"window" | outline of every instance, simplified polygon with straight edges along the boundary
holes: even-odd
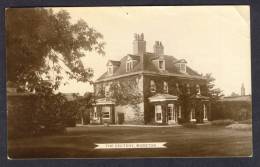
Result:
[[[97,107],[95,105],[94,110],[93,119],[97,119],[98,118],[97,115]]]
[[[162,112],[161,105],[156,105],[155,108],[155,121],[161,123],[162,121]]]
[[[178,118],[181,118],[181,106],[179,106],[178,111]]]
[[[200,89],[200,85],[197,84],[196,86],[196,90],[197,94],[199,94],[200,96],[201,92]]]
[[[153,79],[152,81],[151,79],[150,84],[150,91],[152,92],[156,92],[156,85]]]
[[[190,94],[190,86],[191,85],[187,84],[187,94]]]
[[[195,109],[193,107],[191,110],[191,119],[189,120],[193,121],[197,120],[195,118]]]
[[[113,66],[108,66],[108,74],[111,74],[109,75],[113,74]]]
[[[133,68],[133,61],[128,61],[126,64],[126,72],[131,71]]]
[[[168,104],[168,121],[174,121],[175,123],[176,119],[175,113],[174,104]]]
[[[179,63],[179,71],[183,73],[186,73],[186,64],[184,63]]]
[[[102,118],[105,119],[110,119],[110,107],[108,106],[103,106],[102,109]]]
[[[205,104],[203,104],[203,119],[204,121],[208,120],[207,115],[207,109]]]
[[[110,97],[110,88],[108,84],[106,87],[105,85],[105,97]]]
[[[180,92],[179,85],[180,84],[176,83],[176,90],[178,94]]]
[[[159,65],[158,65],[160,70],[164,70],[164,61],[163,60],[159,60]]]
[[[168,83],[164,81],[163,83],[163,87],[164,93],[168,93]]]

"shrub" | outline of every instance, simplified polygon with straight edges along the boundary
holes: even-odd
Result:
[[[234,121],[229,119],[224,119],[226,120],[216,120],[211,122],[212,125],[217,126],[226,126],[234,123]]]
[[[178,118],[178,123],[181,124],[185,123],[185,119],[181,118]]]
[[[199,127],[194,123],[190,122],[189,123],[185,123],[184,122],[183,127],[188,128],[190,128],[194,129]]]
[[[244,120],[238,122],[241,124],[252,124],[252,119],[247,119],[249,120]]]

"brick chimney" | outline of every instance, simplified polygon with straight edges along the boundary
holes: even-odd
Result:
[[[144,39],[144,34],[142,33],[140,34],[136,34],[134,35],[133,48],[133,54],[136,55],[143,55],[146,51],[146,41]]]
[[[161,42],[159,41],[155,41],[155,43],[153,47],[154,51],[154,54],[159,56],[164,54],[164,48]]]

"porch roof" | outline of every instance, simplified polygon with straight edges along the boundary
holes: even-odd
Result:
[[[94,104],[95,105],[114,105],[115,103],[115,99],[109,98],[100,98],[99,100],[98,98]]]
[[[157,94],[153,96],[148,98],[150,102],[155,102],[170,101],[175,101],[179,98],[178,97],[173,95],[167,94],[159,94],[161,93]]]

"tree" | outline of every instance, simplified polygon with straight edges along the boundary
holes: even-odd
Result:
[[[230,96],[233,97],[239,96],[240,95],[234,92],[232,92]]]
[[[224,96],[222,92],[224,92],[221,89],[217,88],[215,88],[215,83],[214,85],[215,78],[211,76],[213,75],[210,73],[206,73],[204,77],[206,78],[207,84],[206,82],[207,91],[207,95],[210,99],[211,103],[212,102],[219,100],[222,96]]]
[[[7,67],[7,81],[15,82],[18,86],[27,87],[29,91],[35,90],[44,79],[51,78],[49,71],[53,70],[56,74],[51,87],[53,90],[58,88],[61,83],[64,73],[68,75],[70,79],[75,79],[82,82],[87,82],[91,81],[92,73],[89,73],[83,65],[81,58],[85,56],[85,52],[95,51],[99,54],[104,54],[104,43],[102,40],[103,36],[98,32],[87,24],[84,20],[80,20],[73,25],[70,21],[70,17],[69,13],[63,10],[55,13],[50,9],[41,8],[13,9],[11,8],[6,10],[6,45]],[[51,63],[47,63],[48,59]]]
[[[206,78],[207,82],[206,86],[207,90],[207,96],[209,97],[210,111],[209,110],[211,117],[211,121],[214,118],[219,118],[219,115],[222,113],[218,111],[222,110],[220,108],[220,106],[218,100],[223,96],[224,96],[221,89],[217,88],[216,88],[214,83],[215,79],[212,75],[211,73],[207,73],[204,77]]]

